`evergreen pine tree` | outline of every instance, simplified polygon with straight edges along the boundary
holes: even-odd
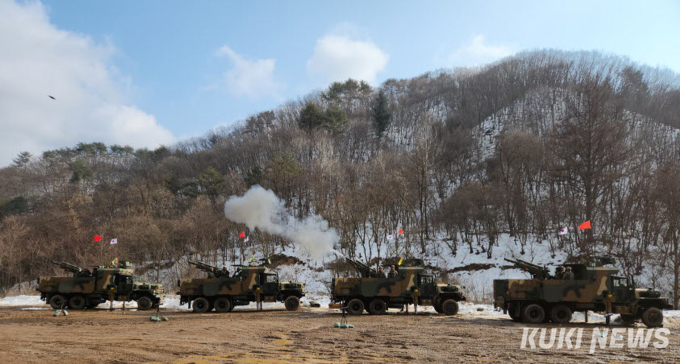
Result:
[[[388,100],[386,94],[381,90],[378,94],[375,104],[373,108],[373,116],[374,124],[377,136],[381,138],[389,126],[391,121],[391,115],[388,109]]]

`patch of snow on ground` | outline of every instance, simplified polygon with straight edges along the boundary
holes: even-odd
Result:
[[[40,299],[40,296],[24,295],[19,295],[17,296],[9,297],[5,297],[0,300],[0,306],[33,306],[42,305],[46,304]]]

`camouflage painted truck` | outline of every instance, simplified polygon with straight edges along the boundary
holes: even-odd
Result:
[[[136,301],[139,310],[147,310],[158,307],[162,303],[163,285],[142,282],[141,277],[134,275],[134,271],[128,262],[121,262],[116,266],[104,266],[94,267],[91,271],[78,266],[62,262],[51,262],[55,265],[73,274],[72,277],[39,277],[38,282],[38,290],[41,294],[41,298],[54,309],[67,307],[74,310],[96,307],[107,300],[116,301]]]
[[[259,310],[262,302],[284,302],[287,311],[296,311],[300,305],[300,298],[305,297],[304,284],[299,282],[280,282],[278,273],[270,272],[266,266],[272,263],[267,259],[262,259],[260,265],[238,265],[239,269],[232,277],[213,266],[203,263],[190,261],[189,263],[208,273],[209,278],[189,279],[184,279],[179,282],[180,292],[180,304],[188,303],[188,307],[193,308],[193,312],[202,313],[214,310],[218,312],[231,312],[235,306],[246,305],[252,302],[257,302]]]
[[[459,307],[458,302],[467,300],[457,285],[435,283],[434,277],[423,273],[422,261],[416,260],[414,265],[408,266],[398,265],[396,277],[387,277],[364,264],[348,258],[344,259],[361,274],[361,278],[333,278],[332,283],[330,308],[346,307],[347,313],[355,315],[361,314],[365,310],[370,314],[385,314],[389,308],[401,308],[406,304],[414,304],[417,310],[418,305],[433,306],[437,312],[447,315],[454,315],[458,313]]]
[[[631,285],[626,278],[617,275],[620,270],[604,265],[615,264],[614,258],[599,258],[597,264],[564,264],[571,269],[575,279],[565,279],[551,276],[547,268],[520,260],[505,259],[532,275],[532,279],[516,279],[494,280],[495,307],[500,308],[515,321],[529,323],[553,322],[558,323],[568,323],[572,318],[572,313],[579,311],[583,312],[592,311],[605,313],[608,324],[611,314],[620,314],[622,321],[626,324],[631,324],[640,320],[648,327],[658,327],[662,325],[663,319],[662,310],[673,307],[668,304],[668,299],[661,296],[659,291],[637,288]]]

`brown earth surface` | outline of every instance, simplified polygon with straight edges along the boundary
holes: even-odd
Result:
[[[174,363],[278,363],[298,362],[319,363],[485,362],[534,362],[538,363],[591,362],[680,362],[680,321],[668,320],[665,327],[670,329],[670,344],[664,349],[649,348],[643,349],[597,349],[592,356],[589,352],[593,328],[604,329],[603,325],[577,323],[561,326],[548,324],[531,327],[536,328],[583,328],[583,343],[580,349],[520,349],[524,324],[515,323],[505,317],[491,314],[472,315],[462,313],[453,318],[420,312],[417,316],[393,313],[383,316],[350,316],[348,320],[356,328],[340,329],[332,326],[342,318],[338,311],[321,308],[303,308],[296,312],[273,310],[259,312],[239,308],[228,314],[209,313],[196,314],[185,311],[167,311],[162,313],[169,321],[151,322],[152,312],[92,310],[70,311],[68,316],[53,317],[53,310],[23,310],[19,308],[0,309],[0,363],[136,363],[151,362]]]

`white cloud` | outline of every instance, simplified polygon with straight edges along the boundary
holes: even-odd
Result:
[[[469,66],[478,65],[491,62],[510,55],[514,52],[509,47],[501,45],[491,45],[487,44],[484,35],[476,35],[471,39],[469,43],[463,45],[459,48],[451,55],[450,60],[453,63],[458,66]]]
[[[228,91],[235,96],[245,96],[253,98],[270,95],[276,97],[281,86],[275,81],[273,75],[275,67],[275,59],[248,60],[239,55],[226,45],[218,50],[217,54],[226,56],[233,62],[233,67],[224,74],[224,83]]]
[[[371,42],[352,39],[348,36],[329,34],[317,40],[312,57],[307,61],[307,67],[310,72],[324,76],[329,81],[343,81],[349,78],[366,81],[374,84],[378,72],[383,71],[389,59],[389,55]]]
[[[79,142],[100,142],[154,148],[174,141],[173,134],[158,123],[154,117],[130,105],[126,98],[126,85],[130,81],[120,76],[112,66],[110,60],[116,50],[111,44],[97,44],[86,36],[58,29],[50,23],[45,7],[38,1],[18,4],[11,0],[0,0],[0,166],[7,165],[20,152],[26,150],[38,156],[44,150],[72,146]],[[49,99],[48,95],[54,96],[56,100]]]

